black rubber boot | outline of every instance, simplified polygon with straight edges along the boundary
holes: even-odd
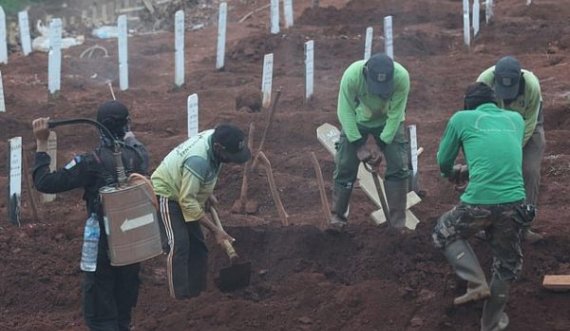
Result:
[[[389,210],[390,220],[391,226],[398,229],[402,229],[405,227],[406,215],[407,196],[408,190],[408,179],[393,181],[395,180],[386,180],[384,183],[386,198]]]
[[[348,209],[349,202],[352,190],[336,184],[333,188],[332,196],[330,224],[332,228],[341,229],[347,225]]]
[[[508,294],[510,287],[510,281],[501,280],[497,277],[493,277],[491,284],[491,296],[485,302],[483,309],[483,313],[481,321],[481,331],[498,331],[506,329],[509,323],[509,319],[507,315],[504,311],[508,298]]]
[[[474,252],[468,242],[464,240],[457,240],[446,246],[444,250],[444,254],[449,262],[454,268],[458,276],[468,282],[468,287],[465,294],[454,299],[454,305],[461,305],[473,301],[484,299],[490,296],[490,290],[486,280],[485,275]]]

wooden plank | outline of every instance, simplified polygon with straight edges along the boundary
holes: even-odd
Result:
[[[543,287],[547,289],[556,290],[570,290],[570,275],[545,275],[543,281]]]
[[[371,216],[375,224],[381,224],[386,221],[381,208],[381,204],[373,180],[372,175],[360,164],[357,176],[360,186],[364,192],[373,202],[379,210],[372,213]],[[317,138],[326,149],[334,156],[336,152],[334,145],[338,140],[341,132],[334,126],[328,123],[326,123],[317,128]],[[415,229],[419,221],[411,211],[406,210],[406,226],[410,229]],[[407,209],[421,202],[421,198],[413,191],[407,193]],[[381,177],[379,177],[382,188],[384,191],[383,181]]]

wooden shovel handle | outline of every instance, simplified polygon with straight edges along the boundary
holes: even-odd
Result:
[[[378,173],[376,169],[365,162],[363,162],[365,169],[371,174],[382,208],[384,215],[388,225],[391,226],[390,214],[389,213],[389,207],[386,198],[382,189],[380,181],[378,177]]]
[[[238,256],[233,246],[228,240],[224,240],[223,243],[223,247],[225,250],[230,259],[231,260],[235,260]],[[215,223],[217,227],[223,231],[223,227],[216,210],[214,207],[210,207],[210,212]]]

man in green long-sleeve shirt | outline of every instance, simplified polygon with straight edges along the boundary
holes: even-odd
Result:
[[[537,77],[530,71],[522,69],[518,60],[510,56],[505,56],[498,61],[495,66],[488,68],[478,77],[477,81],[485,83],[494,88],[498,99],[498,107],[516,112],[522,115],[525,125],[523,149],[523,174],[525,185],[527,203],[537,205],[540,181],[541,163],[545,147],[545,138],[543,125],[542,102],[540,83]],[[541,235],[525,228],[525,236],[531,243],[542,239]]]
[[[342,229],[347,223],[347,211],[353,185],[357,177],[359,163],[365,161],[376,163],[379,159],[367,144],[368,135],[372,135],[376,143],[382,151],[386,160],[385,187],[390,214],[390,221],[394,227],[403,228],[405,224],[406,195],[408,191],[409,165],[409,143],[405,133],[404,125],[405,113],[410,84],[409,74],[403,66],[382,53],[374,54],[368,61],[361,60],[354,62],[344,72],[340,85],[337,113],[342,129],[335,158],[334,184],[333,191],[331,226]]]
[[[152,182],[159,201],[162,235],[166,237],[168,242],[167,275],[170,294],[177,299],[185,299],[199,295],[206,288],[207,260],[208,251],[204,239],[201,226],[205,227],[213,233],[218,243],[221,244],[226,240],[234,241],[226,232],[216,226],[207,215],[206,203],[213,192],[223,163],[244,163],[252,156],[245,143],[244,134],[240,129],[232,125],[222,124],[213,129],[201,132],[185,141],[170,152],[151,176]]]
[[[455,306],[477,300],[486,299],[481,320],[481,331],[504,330],[510,322],[504,311],[511,282],[519,276],[522,266],[522,254],[520,242],[522,228],[531,222],[535,211],[524,204],[525,195],[522,172],[522,148],[524,133],[524,120],[517,112],[507,112],[497,107],[495,94],[491,87],[479,82],[469,86],[465,96],[465,110],[455,113],[450,119],[441,140],[437,155],[437,161],[443,176],[456,183],[468,179],[468,183],[458,205],[440,217],[433,231],[434,246],[442,249],[448,261],[454,268],[457,275],[468,282],[467,293],[454,299]],[[486,231],[487,240],[493,252],[492,279],[489,285],[477,258],[467,239],[482,230]],[[468,173],[467,178],[462,178],[463,172],[458,172],[453,163],[461,150],[467,163]]]

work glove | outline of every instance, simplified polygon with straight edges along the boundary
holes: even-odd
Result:
[[[361,146],[357,150],[357,157],[360,161],[368,164],[373,167],[379,166],[382,160],[382,153],[377,145],[370,146],[366,144]]]
[[[467,165],[457,164],[455,164],[452,169],[451,175],[448,177],[449,181],[455,185],[455,189],[456,191],[463,192],[465,189],[469,180],[469,171]]]

